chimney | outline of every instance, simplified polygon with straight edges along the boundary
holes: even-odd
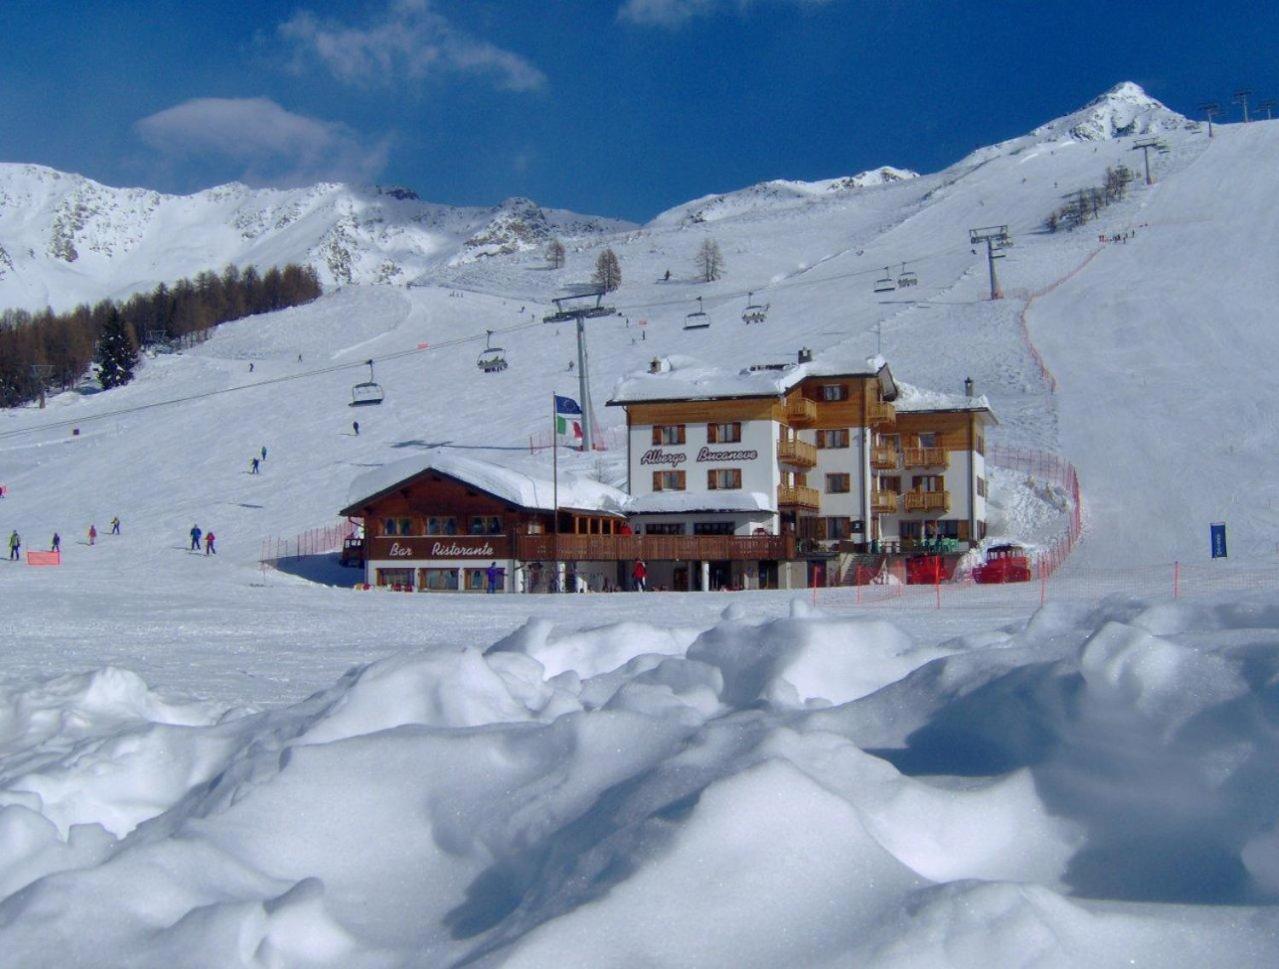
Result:
[[[803,364],[812,362],[812,352],[810,348],[806,347],[801,347],[798,352],[798,363]]]
[[[971,377],[966,377],[964,383],[964,390],[965,396],[970,398],[974,396],[974,383]]]
[[[652,374],[657,374],[662,372],[662,366],[660,358],[654,357],[650,363],[649,372]]]

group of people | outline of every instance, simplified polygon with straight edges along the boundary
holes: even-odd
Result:
[[[203,537],[204,549],[204,555],[216,554],[216,549],[215,545],[216,539],[215,534],[211,531],[204,533],[196,523],[189,532],[191,540],[190,550],[199,552],[201,548],[201,540]]]
[[[250,474],[260,474],[260,464],[266,460],[268,451],[265,445],[260,449],[260,456],[255,456],[251,459]]]
[[[14,528],[11,532],[8,541],[9,561],[20,561],[22,541],[20,534]],[[56,530],[52,535],[49,551],[61,553],[61,536]],[[90,547],[95,545],[98,534],[95,524],[90,524],[87,534],[87,543]],[[110,521],[110,534],[121,535],[121,522],[118,516],[114,516]]]

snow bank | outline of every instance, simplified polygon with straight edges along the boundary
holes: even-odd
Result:
[[[709,629],[676,629],[634,622],[569,633],[536,621],[484,650],[432,648],[357,668],[302,703],[262,713],[167,703],[123,670],[3,687],[0,710],[0,944],[15,965],[270,966],[819,966],[1115,965],[1140,956],[1162,965],[1255,964],[1279,933],[1279,782],[1272,771],[1279,745],[1269,724],[1279,675],[1279,611],[1263,604],[1163,605],[1118,601],[1043,609],[1027,627],[923,648],[893,624],[871,617],[833,618],[796,603],[788,617],[752,624],[733,609]]]

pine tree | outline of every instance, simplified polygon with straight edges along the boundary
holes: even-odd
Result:
[[[562,242],[557,238],[552,238],[547,246],[546,253],[546,258],[552,269],[558,269],[563,267],[565,260],[565,248]]]
[[[718,245],[713,239],[707,238],[702,244],[697,253],[696,262],[698,272],[704,282],[711,282],[719,279],[723,275],[724,267],[724,261]]]
[[[597,259],[593,281],[603,286],[605,292],[610,292],[619,288],[622,279],[620,265],[617,255],[611,248],[606,248]]]
[[[128,384],[134,378],[133,370],[137,363],[138,357],[136,346],[133,336],[117,309],[112,307],[98,342],[96,351],[97,369],[97,378],[104,390]]]

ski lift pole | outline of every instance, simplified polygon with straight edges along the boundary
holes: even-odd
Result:
[[[557,422],[558,416],[554,392],[552,394],[551,446],[553,457],[553,528],[552,551],[552,573],[558,585],[559,567],[559,528],[558,505],[558,451]],[[579,318],[578,325],[582,325]]]
[[[579,393],[581,400],[583,416],[582,425],[582,450],[587,453],[593,450],[592,426],[594,415],[590,394],[588,370],[588,358],[585,339],[584,318],[579,314],[576,319],[576,328],[578,359]]]

